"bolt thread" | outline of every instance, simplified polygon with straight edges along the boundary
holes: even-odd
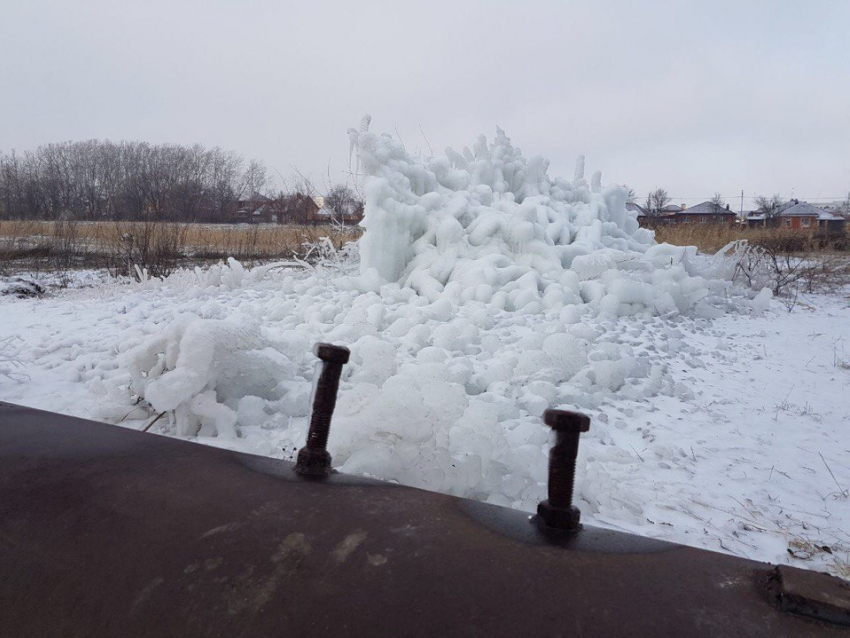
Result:
[[[551,506],[559,508],[571,508],[574,487],[578,446],[578,434],[559,434],[557,444],[550,449],[549,460],[548,495]]]
[[[337,393],[342,370],[342,364],[330,363],[324,363],[316,387],[307,439],[307,447],[313,449],[325,449],[327,445],[332,415],[335,408]]]
[[[325,449],[327,445],[331,420],[331,415],[324,414],[312,413],[307,439],[307,447],[313,449]]]

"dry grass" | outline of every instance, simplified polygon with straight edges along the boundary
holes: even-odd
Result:
[[[843,238],[833,238],[828,241],[818,241],[816,234],[783,229],[743,228],[727,224],[680,224],[678,225],[662,226],[656,229],[656,241],[678,245],[697,246],[701,252],[713,254],[731,242],[742,239],[758,245],[779,242],[786,242],[790,245],[819,243],[820,251],[833,253]],[[842,242],[848,243],[845,235]]]
[[[298,252],[303,242],[313,242],[324,236],[340,237],[343,233],[338,228],[329,226],[237,225],[223,225],[156,223],[156,228],[167,234],[179,233],[182,246],[199,253],[226,256],[245,253],[249,246],[253,256],[281,256]],[[143,222],[79,222],[73,224],[75,240],[86,243],[95,251],[115,251],[133,237],[138,237],[150,232],[150,225]],[[47,221],[0,221],[0,243],[7,245],[32,246],[52,242],[67,224]],[[358,229],[352,228],[347,233],[356,234]]]
[[[674,225],[658,227],[655,231],[657,241],[678,245],[696,245],[701,252],[713,253],[729,243],[739,239],[749,239],[751,234],[756,229],[745,229],[725,224],[700,225],[694,224]],[[769,232],[759,228],[758,232]]]
[[[92,222],[0,221],[0,270],[61,271],[77,268],[105,268],[116,274],[130,274],[136,265],[147,269],[152,276],[166,275],[178,266],[233,257],[250,266],[258,262],[304,256],[306,244],[313,244],[323,237],[329,237],[337,248],[360,235],[357,227],[258,225],[216,225],[157,222]]]

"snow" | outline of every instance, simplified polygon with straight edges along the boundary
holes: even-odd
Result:
[[[772,291],[766,287],[760,291],[752,301],[752,309],[754,313],[759,314],[764,313],[770,306],[770,302],[773,296]]]
[[[591,431],[582,437],[576,499],[586,522],[769,561],[842,572],[848,560],[850,513],[845,490],[850,486],[847,397],[850,380],[850,310],[845,296],[810,296],[790,312],[762,292],[751,309],[710,319],[685,314],[612,316],[584,302],[532,313],[510,312],[490,304],[443,297],[431,301],[396,283],[364,294],[338,286],[339,269],[244,268],[233,262],[205,271],[182,271],[163,281],[113,282],[26,299],[3,298],[0,340],[17,335],[28,382],[0,377],[0,399],[142,429],[162,411],[175,409],[151,425],[151,431],[288,460],[304,444],[315,364],[310,345],[319,340],[351,346],[351,362],[346,366],[329,445],[338,469],[533,511],[545,492],[546,456],[551,440],[539,416],[549,406],[583,410],[593,418]],[[581,273],[592,284],[595,265]],[[653,258],[668,259],[662,249]]]

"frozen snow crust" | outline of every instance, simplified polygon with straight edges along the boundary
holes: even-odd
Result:
[[[409,155],[402,144],[389,135],[370,134],[368,115],[358,129],[348,131],[352,147],[358,155],[358,172],[365,174],[365,233],[360,243],[361,276],[349,284],[362,290],[377,290],[382,283],[397,282],[433,302],[447,296],[454,304],[475,300],[499,309],[535,312],[588,303],[611,318],[648,312],[659,315],[695,310],[700,316],[711,316],[725,290],[725,282],[706,279],[694,260],[696,249],[655,244],[653,232],[639,228],[635,214],[626,210],[626,190],[618,186],[602,187],[600,172],[595,173],[589,185],[584,178],[584,158],[579,156],[573,181],[547,176],[548,161],[538,156],[527,160],[500,128],[491,144],[483,136],[461,153],[447,147],[444,156],[420,158]]]

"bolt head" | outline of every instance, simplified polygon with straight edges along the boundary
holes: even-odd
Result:
[[[566,508],[560,508],[551,506],[548,499],[539,503],[537,509],[538,515],[543,522],[549,527],[567,531],[577,531],[580,526],[580,510],[574,506]]]
[[[314,354],[323,361],[331,363],[345,364],[348,363],[350,356],[350,351],[347,347],[334,345],[327,343],[317,343],[314,347]]]
[[[318,477],[328,476],[333,472],[331,462],[331,456],[326,449],[312,449],[304,446],[298,453],[295,470],[299,475]]]
[[[564,410],[552,409],[547,409],[544,413],[544,423],[553,429],[560,432],[575,432],[573,433],[587,432],[590,428],[590,417],[582,413]]]

